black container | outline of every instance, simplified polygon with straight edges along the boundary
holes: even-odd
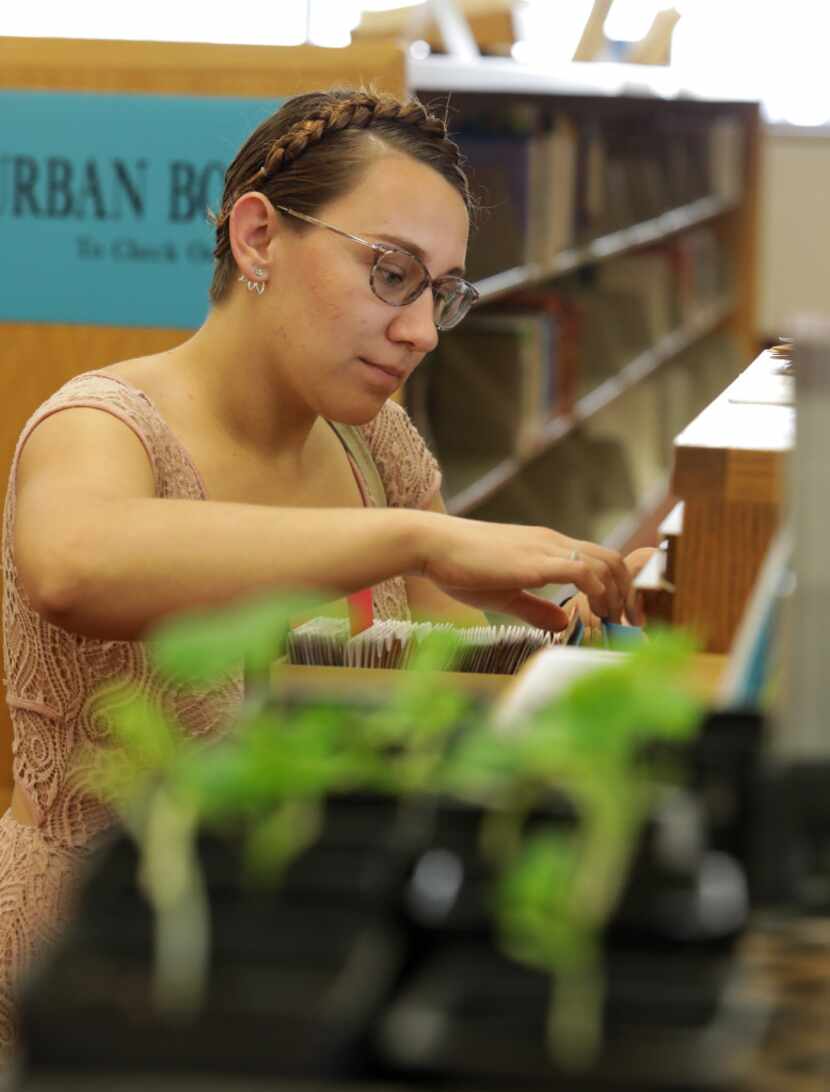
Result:
[[[390,801],[357,796],[332,804],[322,839],[287,870],[276,890],[243,886],[240,844],[235,838],[203,837],[197,847],[210,901],[211,949],[209,983],[203,1005],[192,1018],[167,1019],[154,1010],[151,998],[152,912],[136,884],[137,854],[132,842],[122,835],[102,854],[89,878],[75,922],[47,965],[32,979],[23,1001],[23,1035],[29,1072],[130,1072],[251,1073],[319,1076],[351,1070],[354,1050],[396,980],[404,958],[406,938],[392,910],[412,856],[419,820]]]
[[[388,1081],[422,1080],[445,1087],[560,1089],[575,1092],[597,1089],[666,1092],[671,1089],[725,1089],[735,1076],[734,1067],[760,1032],[764,1016],[760,1008],[743,1012],[732,1000],[742,972],[733,959],[733,945],[745,925],[748,908],[746,878],[739,862],[724,851],[707,846],[707,819],[698,795],[675,791],[647,826],[617,911],[606,933],[602,968],[606,989],[602,1015],[603,1040],[600,1055],[586,1073],[563,1072],[552,1061],[546,1046],[545,1023],[550,1000],[556,1001],[556,983],[544,972],[519,964],[500,953],[489,909],[492,878],[477,852],[480,811],[457,804],[444,804],[436,814],[432,837],[403,892],[401,912],[408,924],[409,956],[394,996],[378,1015],[368,1047],[374,1074]],[[529,816],[529,824],[573,826],[578,819],[566,801],[551,796],[548,808]],[[683,841],[666,837],[673,806],[681,810],[681,823],[694,825],[691,852],[677,852]],[[708,760],[698,752],[703,742],[695,748],[695,780],[706,781]],[[417,875],[429,865],[435,877],[434,892]],[[726,840],[738,835],[723,829]]]
[[[672,751],[688,772],[688,790],[668,797],[647,827],[604,947],[605,998],[602,1054],[590,1072],[580,1075],[557,1071],[545,1048],[544,1026],[551,987],[549,977],[500,955],[490,916],[491,876],[478,851],[479,808],[430,798],[403,805],[389,799],[358,795],[330,799],[321,839],[286,872],[278,890],[248,891],[240,883],[240,856],[235,839],[202,838],[199,851],[210,898],[212,941],[209,985],[203,1006],[193,1019],[174,1022],[155,1013],[151,1001],[152,918],[135,882],[136,852],[126,837],[113,842],[86,886],[78,919],[53,958],[32,981],[22,1009],[30,1079],[110,1073],[260,1074],[291,1081],[430,1083],[503,1088],[651,1090],[727,1088],[733,1060],[744,1052],[763,1014],[743,1012],[731,1001],[740,972],[731,950],[745,918],[745,868],[755,817],[755,764],[760,734],[758,718],[711,719],[694,746]],[[578,819],[566,800],[553,793],[529,822],[572,826]],[[700,912],[714,866],[732,913],[720,917]],[[679,822],[695,835],[681,853],[670,835]]]

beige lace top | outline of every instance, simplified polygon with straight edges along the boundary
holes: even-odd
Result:
[[[241,678],[235,678],[212,690],[196,694],[163,680],[152,670],[142,643],[94,639],[71,633],[44,620],[30,605],[17,574],[13,549],[16,468],[21,449],[34,428],[49,415],[69,407],[95,407],[114,415],[136,434],[151,461],[158,498],[208,499],[197,468],[147,396],[129,384],[102,373],[90,372],[73,378],[36,410],[22,431],[12,465],[5,507],[2,554],[3,578],[4,667],[13,731],[13,778],[27,799],[37,826],[24,828],[7,813],[0,821],[0,1047],[4,1036],[4,1017],[10,1010],[3,986],[29,954],[35,934],[53,933],[63,903],[57,888],[65,884],[67,868],[57,858],[75,857],[110,821],[107,811],[81,788],[71,766],[83,744],[105,742],[105,729],[97,717],[93,696],[102,683],[123,687],[137,682],[175,716],[188,733],[201,737],[216,733],[230,721],[241,697]],[[438,466],[403,409],[388,402],[375,419],[361,430],[391,506],[420,507],[427,505],[440,485]],[[372,589],[375,617],[408,617],[404,580],[396,577]],[[353,461],[353,467],[367,504],[375,502]]]

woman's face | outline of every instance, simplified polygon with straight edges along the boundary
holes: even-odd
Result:
[[[266,333],[286,378],[313,412],[344,423],[361,424],[375,417],[385,400],[402,384],[439,339],[433,319],[433,296],[428,287],[414,303],[398,308],[382,301],[371,291],[369,276],[377,252],[323,228],[312,225],[297,233],[292,219],[277,213],[276,232],[269,245],[270,275],[267,292],[257,300],[258,314],[269,327]],[[432,278],[463,271],[468,237],[468,216],[461,196],[435,170],[401,154],[387,154],[372,163],[353,192],[316,210],[316,218],[370,242],[386,242],[420,256]]]

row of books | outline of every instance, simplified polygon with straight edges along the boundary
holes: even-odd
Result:
[[[698,342],[567,433],[561,440],[525,464],[497,491],[470,513],[480,519],[552,526],[568,534],[596,541],[607,541],[621,525],[654,499],[665,487],[670,470],[674,437],[741,371],[743,360],[735,340],[727,333],[716,333]],[[465,458],[445,460],[445,495],[451,497],[457,483],[469,481]],[[471,464],[480,474],[482,462]]]
[[[469,317],[461,328],[443,336],[439,346],[412,379],[408,393],[409,411],[444,463],[463,460],[496,461],[514,454],[525,457],[537,450],[541,433],[552,418],[570,416],[580,398],[595,390],[674,331],[686,328],[703,309],[728,296],[730,277],[725,250],[712,227],[701,227],[652,247],[632,252],[558,281],[555,285],[516,293],[509,300]]]
[[[468,257],[468,271],[474,281],[508,269],[533,263],[548,263],[560,252],[711,195],[731,203],[741,195],[744,171],[744,131],[738,118],[702,119],[677,110],[642,113],[645,108],[607,117],[560,113],[551,116],[527,104],[465,125],[455,136],[462,149],[473,189],[481,206]]]

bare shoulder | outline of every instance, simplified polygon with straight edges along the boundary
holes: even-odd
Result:
[[[20,453],[17,471],[17,496],[36,480],[41,484],[47,482],[64,489],[83,484],[106,489],[106,483],[111,481],[116,492],[152,496],[154,491],[154,475],[147,452],[139,436],[117,414],[101,411],[108,407],[93,408],[69,403],[42,417],[27,437]],[[95,373],[119,379],[147,395],[156,404],[165,401],[164,391],[169,382],[168,353],[162,352],[129,359],[96,369]]]
[[[169,384],[170,371],[169,364],[170,356],[169,352],[159,352],[118,362],[95,370],[100,374],[108,375],[126,382],[147,394],[152,400],[161,395]]]
[[[154,496],[155,480],[152,466],[143,444],[135,432],[116,416],[99,409],[68,404],[40,420],[27,437],[20,453],[16,475],[16,492],[19,499],[32,489],[45,490],[57,499],[75,491],[105,494]]]

